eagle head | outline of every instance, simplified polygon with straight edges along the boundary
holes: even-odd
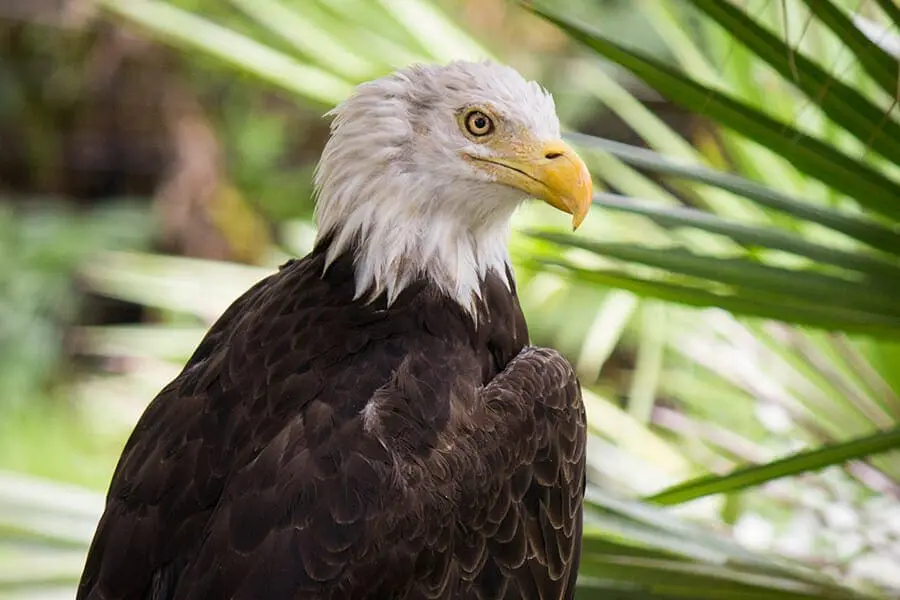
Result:
[[[357,297],[385,295],[389,304],[413,280],[426,277],[465,308],[473,310],[485,277],[493,271],[509,284],[507,243],[510,216],[523,201],[532,196],[572,215],[574,229],[581,224],[590,206],[593,185],[585,164],[560,137],[560,127],[552,96],[535,82],[529,82],[511,68],[491,63],[452,62],[446,65],[415,65],[357,87],[353,94],[330,113],[334,117],[329,138],[316,171],[317,206],[316,215],[320,237],[329,239],[328,264],[344,252],[354,252]]]

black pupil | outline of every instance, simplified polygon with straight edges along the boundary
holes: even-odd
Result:
[[[474,128],[481,130],[487,127],[487,121],[485,117],[481,116],[477,116],[473,121]]]

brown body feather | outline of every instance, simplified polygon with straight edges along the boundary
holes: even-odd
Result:
[[[484,283],[477,328],[473,319],[424,280],[413,284],[391,305],[355,301],[351,257],[341,256],[323,276],[324,244],[303,260],[292,262],[242,295],[211,329],[182,372],[149,406],[128,442],[116,471],[77,594],[83,600],[283,599],[572,598],[579,559],[584,485],[585,417],[577,381],[568,361],[553,351],[527,347],[527,329],[515,293],[493,274]]]

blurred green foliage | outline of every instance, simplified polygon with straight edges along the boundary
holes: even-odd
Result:
[[[29,197],[27,207],[14,208],[9,204],[0,204],[0,291],[0,386],[3,396],[0,410],[7,414],[43,400],[60,381],[66,329],[75,323],[83,307],[83,298],[73,278],[77,268],[98,252],[113,249],[138,249],[146,247],[151,231],[146,226],[147,208],[133,203],[101,207],[94,210],[78,212],[61,202],[51,202]]]
[[[152,230],[147,225],[149,215],[146,205],[132,201],[119,201],[87,210],[78,210],[58,199],[29,198],[26,205],[0,204],[0,323],[0,468],[32,473],[60,480],[86,484],[102,489],[108,482],[111,459],[119,450],[123,435],[118,434],[112,444],[100,444],[95,434],[79,425],[79,413],[72,404],[67,390],[74,370],[66,352],[74,325],[85,316],[85,291],[74,276],[80,266],[100,252],[112,249],[142,249],[147,247]]]

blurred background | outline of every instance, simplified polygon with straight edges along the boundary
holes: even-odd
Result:
[[[593,171],[598,190],[592,215],[574,237],[563,216],[530,204],[517,215],[511,246],[534,343],[562,349],[579,371],[590,419],[589,500],[579,598],[900,598],[900,217],[900,126],[896,119],[900,10],[893,0],[571,0],[564,3],[496,0],[0,0],[0,598],[71,598],[120,449],[146,404],[178,371],[207,328],[237,295],[289,257],[306,254],[314,238],[311,174],[329,130],[324,114],[357,84],[416,61],[492,58],[512,65],[552,90],[565,128]]]

